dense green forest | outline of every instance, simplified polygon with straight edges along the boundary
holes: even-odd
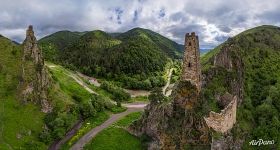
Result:
[[[176,43],[164,37],[159,34],[146,29],[136,28],[123,33],[117,34],[109,34],[99,30],[87,32],[82,34],[71,32],[64,33],[67,38],[58,38],[62,34],[54,34],[40,40],[39,42],[45,55],[48,60],[57,62],[71,69],[80,71],[86,74],[120,82],[123,87],[134,89],[151,89],[151,88],[164,85],[165,81],[162,77],[166,64],[173,59],[180,59],[182,56],[182,52],[183,46]]]
[[[219,73],[212,80],[203,91],[204,92],[204,96],[208,98],[208,103],[212,110],[219,111],[220,108],[218,104],[214,102],[215,94],[222,93],[231,89],[229,83],[227,82],[230,77],[232,79],[237,77],[237,69],[243,69],[244,75],[241,77],[244,81],[244,98],[237,111],[237,123],[232,131],[236,139],[246,139],[243,149],[250,149],[249,141],[261,139],[268,140],[275,140],[276,145],[269,148],[279,149],[280,147],[280,93],[280,28],[273,26],[261,26],[246,31],[230,39],[202,57],[203,71],[205,73],[211,71],[213,67],[210,62],[211,58],[219,53],[222,49],[232,45],[235,47],[230,56],[233,59],[241,59],[244,65],[243,67],[230,71],[226,70],[223,68],[217,68]]]
[[[56,61],[58,58],[58,53],[68,46],[72,43],[79,39],[82,35],[86,33],[87,32],[78,32],[64,31],[60,31],[55,33],[54,33],[41,39],[40,40],[39,42],[42,49],[47,51],[44,51],[43,50],[45,59],[51,61]]]

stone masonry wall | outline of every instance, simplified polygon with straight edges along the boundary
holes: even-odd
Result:
[[[204,118],[206,122],[207,126],[212,128],[216,131],[218,132],[225,133],[232,128],[236,121],[237,100],[237,97],[229,94],[227,94],[231,96],[227,98],[229,98],[231,99],[230,103],[219,113],[218,113],[211,111],[209,115],[210,116],[206,118],[206,117]]]
[[[188,32],[185,36],[185,48],[183,64],[183,68],[182,73],[181,80],[184,80],[191,81],[192,84],[196,85],[198,92],[201,90],[201,72],[200,59],[199,44],[198,35],[197,37],[193,31],[191,34],[191,36]]]

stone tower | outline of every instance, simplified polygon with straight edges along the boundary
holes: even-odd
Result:
[[[184,53],[183,64],[181,80],[185,80],[189,81],[197,87],[199,93],[201,89],[201,74],[200,59],[199,44],[198,35],[197,37],[193,31],[190,36],[190,34],[188,33],[186,33],[185,38],[185,49]]]

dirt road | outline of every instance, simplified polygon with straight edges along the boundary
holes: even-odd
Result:
[[[126,108],[127,107],[129,108],[124,112],[117,114],[113,114],[109,119],[99,126],[96,127],[91,130],[81,138],[72,146],[70,150],[82,150],[84,146],[88,143],[100,132],[111,125],[115,122],[119,120],[121,118],[133,112],[142,111],[146,105],[147,104],[135,104],[131,103],[133,104],[125,104]]]
[[[49,148],[48,150],[59,150],[59,149],[61,146],[75,135],[82,125],[83,121],[82,123],[82,120],[79,120],[72,128],[71,130],[67,132],[65,136],[64,135],[63,139],[56,140]]]

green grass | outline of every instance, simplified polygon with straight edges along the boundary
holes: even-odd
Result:
[[[48,62],[47,64],[54,80],[56,80],[59,85],[60,89],[69,97],[77,101],[70,100],[70,101],[65,100],[65,102],[70,104],[73,103],[77,103],[77,104],[81,101],[85,101],[91,98],[91,94],[87,91],[71,77],[68,75],[72,75],[78,78],[80,78],[75,75],[75,73],[58,65],[53,64]],[[74,136],[62,146],[62,149],[68,149],[76,142],[85,134],[90,130],[101,124],[109,118],[109,114],[112,113],[119,113],[124,111],[128,108],[122,107],[118,107],[112,104],[112,107],[108,109],[111,112],[99,112],[96,117],[89,118],[85,120],[81,128],[75,136]],[[89,88],[90,88],[94,91],[98,92],[100,96],[109,101],[110,100],[109,95],[111,94],[107,92],[98,87],[91,85],[86,81],[84,79],[80,79],[87,84]],[[56,94],[51,94],[54,95]]]
[[[138,96],[136,97],[132,97],[130,101],[128,102],[149,102],[148,97],[149,96]]]
[[[123,118],[106,129],[101,132],[92,140],[90,144],[86,145],[84,149],[87,150],[92,150],[90,149],[99,150],[142,150],[143,148],[139,139],[136,137],[127,132],[124,128],[128,127],[132,122],[136,120],[141,116],[141,112],[136,112],[128,115]]]
[[[71,75],[71,72],[58,65],[55,65],[51,63],[45,63],[49,66],[53,66],[54,67],[49,67],[50,73],[51,71],[52,76],[59,84],[59,85],[63,92],[67,93],[67,95],[71,96],[74,100],[79,101],[89,100],[91,96],[91,93],[90,93],[86,90],[71,77],[68,75]]]
[[[29,104],[25,105],[19,103],[14,96],[9,96],[11,97],[6,97],[5,101],[1,99],[1,103],[0,106],[3,112],[0,117],[2,130],[0,136],[0,149],[5,149],[9,147],[11,147],[14,149],[18,149],[23,148],[26,143],[30,143],[32,141],[39,143],[42,147],[40,148],[47,148],[45,147],[47,146],[42,143],[38,142],[38,134],[42,131],[44,114],[42,113],[38,107],[33,104]],[[17,138],[17,136],[20,137],[21,135],[21,138]]]
[[[127,110],[127,108],[125,107],[119,107],[115,105],[110,109],[110,113],[111,112],[115,114],[123,112]]]
[[[100,95],[104,97],[113,101],[110,97],[114,96],[113,95],[105,90],[99,87],[95,86],[91,84],[86,80],[83,79],[84,82],[87,83],[88,87],[92,89],[94,91],[95,91]]]
[[[38,134],[42,131],[44,114],[40,110],[38,106],[31,103],[24,104],[19,98],[17,88],[19,83],[19,79],[21,70],[21,63],[22,51],[21,47],[14,44],[6,38],[0,37],[0,149],[15,149],[26,148],[27,144],[29,144],[33,143],[33,147],[42,149],[46,149],[46,145],[39,142],[38,138]],[[38,145],[35,147],[34,144]]]
[[[127,127],[134,121],[140,118],[142,114],[142,112],[136,112],[132,113],[124,117],[117,122],[112,125],[114,126],[123,127]]]
[[[75,143],[84,135],[89,131],[97,126],[98,126],[104,122],[109,118],[109,114],[105,112],[101,112],[99,113],[98,113],[96,117],[92,118],[89,118],[85,120],[82,126],[76,135],[74,136],[61,147],[61,150],[66,150],[70,149],[73,144]]]

